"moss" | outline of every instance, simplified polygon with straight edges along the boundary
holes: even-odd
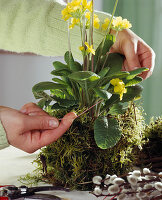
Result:
[[[146,126],[144,131],[145,133],[145,139],[146,141],[142,151],[139,157],[138,164],[142,166],[145,166],[150,168],[154,171],[159,172],[160,169],[161,171],[162,165],[162,159],[161,161],[162,149],[161,147],[162,143],[162,117],[159,117],[155,119],[153,118],[151,119],[149,125]]]
[[[81,116],[82,117],[76,119],[71,127],[59,140],[52,144],[42,149],[40,154],[35,162],[36,162],[38,166],[35,172],[35,176],[31,177],[36,179],[36,175],[38,176],[38,180],[40,180],[40,175],[42,181],[61,186],[68,187],[72,189],[85,190],[91,190],[92,184],[84,184],[87,182],[91,182],[93,176],[98,174],[104,176],[108,173],[111,174],[115,174],[119,175],[128,172],[133,165],[136,159],[136,156],[141,148],[143,143],[144,133],[143,135],[144,124],[144,120],[143,115],[141,109],[135,107],[131,104],[129,108],[124,115],[118,116],[118,120],[122,131],[122,136],[120,140],[117,145],[110,149],[104,150],[101,149],[96,146],[93,136],[93,122],[87,113]],[[60,115],[60,113],[55,111],[54,115],[56,116]],[[41,158],[43,154],[44,162]]]

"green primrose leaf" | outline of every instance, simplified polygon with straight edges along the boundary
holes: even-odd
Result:
[[[124,59],[124,56],[118,53],[113,53],[109,54],[109,55],[107,59],[107,61],[105,65],[105,66],[110,68],[109,73],[108,71],[108,75],[111,75],[117,73],[121,71]]]
[[[111,96],[111,94],[107,91],[103,89],[97,88],[93,88],[93,89],[97,95],[101,98],[106,100],[110,98]]]
[[[112,35],[108,34],[105,39],[105,42],[104,40],[100,43],[95,52],[94,59],[94,66],[98,64],[97,63],[99,59],[102,56],[106,55],[107,51],[108,53],[111,47],[114,43],[116,39],[114,35]],[[104,41],[104,45],[103,43]]]
[[[104,55],[108,52],[109,52],[110,49],[114,43],[116,39],[114,35],[108,34],[107,33],[106,37],[103,48],[102,53],[102,55]]]
[[[121,131],[119,127],[119,125],[116,119],[112,118],[103,117],[99,117],[95,120],[94,127],[94,136],[97,146],[102,149],[106,149],[111,148],[116,145],[119,140],[120,140],[121,136]]]
[[[56,70],[64,69],[68,68],[68,65],[66,65],[58,61],[54,61],[56,62],[53,62],[53,65],[55,69]]]
[[[143,81],[144,80],[140,77],[136,76],[136,77],[130,80],[125,81],[124,80],[125,84],[126,87],[135,85]]]
[[[106,101],[104,106],[103,109],[104,110],[108,109],[112,106],[114,106],[112,105],[117,103],[121,101],[120,100],[119,95],[115,94],[113,94],[110,99],[109,99]]]
[[[54,70],[50,73],[53,75],[58,76],[69,76],[67,75],[71,74],[71,70],[67,69],[69,68],[63,68],[65,69]]]
[[[60,83],[58,84],[68,85],[66,82],[58,78],[53,78],[52,80],[55,82]]]
[[[131,71],[130,70],[130,75],[126,77],[127,80],[131,80],[132,79],[138,75],[145,71],[148,71],[150,69],[146,68],[142,67],[144,68],[139,68],[135,70]]]
[[[108,72],[110,68],[107,67],[107,68],[102,69],[98,74],[101,78],[105,77]]]
[[[88,71],[77,71],[79,72],[75,72],[69,75],[68,77],[73,80],[78,81],[87,81],[87,80],[91,82],[95,81],[101,78],[96,74],[94,72]]]
[[[122,79],[127,77],[129,74],[129,72],[121,71],[117,72],[113,74],[104,76],[106,77],[101,78],[98,84],[98,86],[103,86],[109,83],[111,79],[116,78]]]
[[[77,71],[81,71],[82,69],[82,68],[81,64],[75,61],[74,60],[73,56],[71,52],[67,51],[64,56],[65,61],[73,72]]]
[[[126,88],[127,90],[127,94],[126,92],[123,96],[123,98],[121,102],[126,102],[134,100],[137,98],[140,98],[141,96],[141,95],[143,88],[141,85],[134,85],[136,86],[131,86]]]
[[[58,84],[51,82],[47,82],[49,81],[45,82],[41,82],[35,85],[34,85],[32,89],[33,93],[36,92],[40,92],[46,90],[59,89],[63,89],[67,88],[67,86],[62,84]]]
[[[114,104],[110,109],[108,113],[112,115],[116,115],[123,114],[125,113],[126,109],[124,109],[122,104],[118,103],[119,104]]]
[[[46,99],[41,99],[37,104],[39,107],[43,109],[44,105],[45,107]]]
[[[62,107],[68,108],[71,107],[78,105],[78,101],[76,100],[62,99],[54,96],[53,99]]]

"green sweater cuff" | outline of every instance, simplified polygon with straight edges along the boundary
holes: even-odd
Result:
[[[65,5],[60,3],[62,1],[51,0],[45,1],[47,0],[0,0],[0,48],[5,50],[19,53],[28,52],[34,53],[39,55],[48,56],[63,56],[68,49],[67,30],[67,23],[62,19],[61,12],[64,9]],[[79,46],[81,46],[80,35],[80,29],[76,26],[71,32],[71,37],[72,51],[76,59],[81,59],[81,53],[79,50]],[[101,30],[94,30],[94,48],[96,48],[103,38],[104,34]],[[99,12],[97,13],[102,23],[106,17],[109,17],[109,15],[105,13]]]
[[[6,133],[0,120],[0,149],[2,149],[8,147],[9,145],[6,135]]]

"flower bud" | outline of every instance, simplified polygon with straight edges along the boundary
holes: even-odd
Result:
[[[102,180],[102,177],[100,176],[94,176],[92,180],[93,183],[97,185],[100,185]]]
[[[127,177],[128,182],[132,185],[134,186],[137,185],[137,178],[135,176],[131,175]]]
[[[141,172],[138,170],[134,170],[132,175],[137,176],[135,177],[140,177],[141,176]]]
[[[101,195],[102,193],[102,191],[100,187],[98,186],[97,185],[94,189],[93,193],[97,196]]]
[[[125,182],[124,179],[120,178],[116,178],[113,180],[113,184],[120,185],[124,183]]]
[[[144,174],[150,174],[151,173],[149,169],[148,168],[144,168],[143,171]]]
[[[117,185],[111,185],[110,187],[109,185],[108,192],[111,194],[115,194],[119,192],[120,190],[119,186]]]
[[[155,184],[155,188],[159,191],[162,192],[162,183],[160,182],[156,182]]]

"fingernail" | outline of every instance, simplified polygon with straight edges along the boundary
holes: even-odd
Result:
[[[56,120],[50,120],[49,122],[49,126],[52,128],[57,128],[59,126],[59,122]]]
[[[72,116],[70,116],[68,120],[68,121],[72,123],[77,117],[77,114],[74,112],[72,112],[70,113],[74,115]]]
[[[32,112],[27,115],[32,116],[36,116],[38,114],[35,112],[36,113]]]
[[[140,67],[133,67],[133,70],[135,70],[139,68]]]

